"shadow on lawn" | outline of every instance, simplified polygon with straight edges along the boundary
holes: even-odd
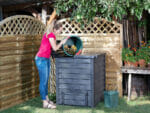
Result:
[[[0,111],[0,113],[37,113],[35,112],[36,110],[41,108],[42,104],[40,97],[38,97],[33,99],[32,99],[19,105],[14,106],[5,110]]]
[[[143,100],[138,100],[138,103],[135,99],[135,101],[130,101],[128,104],[126,100],[122,98],[123,99],[119,99],[119,103],[118,107],[114,108],[108,108],[104,107],[104,104],[102,105],[99,104],[96,108],[98,110],[103,109],[104,113],[150,113],[149,110],[150,112],[150,104],[148,103],[149,104],[143,103],[142,105],[142,101],[147,101],[145,99]],[[140,104],[139,103],[138,105],[139,101],[141,101]]]
[[[150,111],[150,104],[145,102],[148,101],[146,99],[142,100],[143,99],[138,99],[138,102],[137,100],[131,101],[127,103],[127,101],[125,99],[121,98],[120,100],[119,98],[119,103],[118,107],[114,108],[105,108],[103,104],[103,108],[106,113],[150,113],[147,111]],[[148,97],[147,99],[149,100]]]
[[[96,107],[92,108],[88,107],[82,107],[72,106],[58,105],[56,110],[46,110],[42,108],[42,103],[40,99],[40,97],[32,99],[31,100],[24,103],[8,109],[1,112],[0,113],[150,113],[150,102],[148,102],[149,98],[139,100],[135,100],[128,103],[127,102],[124,98],[119,99],[119,103],[118,107],[114,108],[107,108],[105,107],[103,102],[99,103]]]
[[[58,113],[70,113],[69,111],[71,110],[72,111],[74,110],[75,111],[82,110],[87,112],[81,112],[84,113],[150,113],[149,110],[150,112],[150,106],[149,102],[148,104],[143,104],[141,103],[140,105],[136,105],[136,100],[133,102],[132,100],[129,105],[128,103],[127,105],[127,101],[124,99],[119,99],[119,105],[115,108],[106,108],[104,105],[104,103],[100,103],[94,108],[87,107],[83,107],[63,106],[57,107],[58,112],[59,111]],[[72,113],[74,112],[70,112]],[[142,100],[141,101],[142,103]]]

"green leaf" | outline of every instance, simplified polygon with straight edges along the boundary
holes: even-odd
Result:
[[[145,10],[149,12],[150,14],[150,0],[56,0],[55,5],[56,9],[58,10],[58,14],[62,14],[66,13],[70,15],[67,16],[74,18],[72,17],[76,17],[80,22],[84,21],[81,19],[85,18],[90,21],[96,16],[100,17],[101,18],[105,18],[109,20],[113,19],[112,18],[111,14],[120,19],[125,15],[129,16],[132,15],[136,17],[139,21],[142,18],[143,10]],[[68,12],[68,11],[72,11],[73,12]]]

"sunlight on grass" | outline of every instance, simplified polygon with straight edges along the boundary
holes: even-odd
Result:
[[[19,110],[31,109],[31,106],[22,106],[24,107],[20,107]]]

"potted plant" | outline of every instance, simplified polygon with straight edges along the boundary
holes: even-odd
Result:
[[[147,64],[148,69],[150,69],[150,56]]]
[[[146,45],[147,52],[148,56],[146,62],[147,60],[147,66],[150,70],[150,39]]]
[[[144,46],[143,46],[137,50],[136,53],[136,54],[139,64],[140,67],[146,67],[146,65],[149,61],[150,57],[149,53],[150,55],[149,51],[150,52],[148,47]]]
[[[130,49],[130,47],[126,48],[123,48],[122,51],[122,59],[124,63],[125,66],[130,67],[137,67],[138,65],[137,59],[135,55],[134,56],[134,52]]]

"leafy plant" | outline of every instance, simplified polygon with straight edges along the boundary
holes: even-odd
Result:
[[[150,62],[150,40],[147,44],[143,42],[143,44],[141,48],[140,48],[136,51],[136,55],[138,60],[143,59],[147,62],[146,63]]]
[[[63,14],[67,13],[68,15],[76,20],[81,23],[83,23],[83,20],[85,20],[88,22],[92,21],[93,19],[93,17],[97,17],[104,18],[108,20],[111,20],[113,15],[116,19],[121,19],[125,16],[134,16],[139,20],[141,20],[143,12],[144,11],[146,11],[150,13],[150,0],[56,0],[55,3],[55,7],[57,10],[57,14]]]
[[[149,40],[146,46],[149,58],[148,56],[148,58],[147,62],[150,63],[150,40]]]
[[[130,48],[123,48],[122,51],[122,60],[125,61],[136,62],[136,56],[135,58],[134,53],[131,49],[130,51]]]
[[[55,103],[56,103],[56,93],[50,93],[49,95],[49,99]]]

